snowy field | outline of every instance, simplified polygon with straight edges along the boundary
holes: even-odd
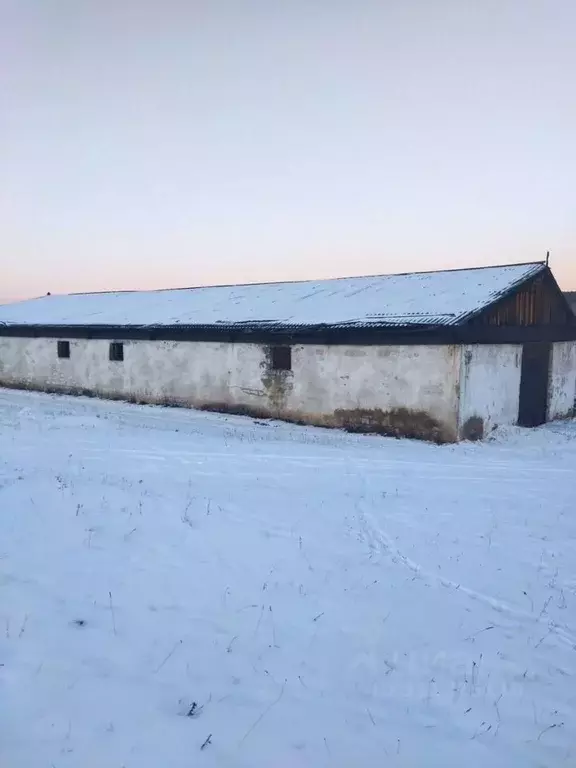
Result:
[[[0,765],[7,768],[233,768],[411,767],[521,768],[576,766],[576,422],[531,431],[511,430],[484,444],[441,447],[200,413],[0,390]]]

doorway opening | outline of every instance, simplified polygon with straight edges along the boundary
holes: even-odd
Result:
[[[523,345],[521,373],[518,426],[530,427],[539,426],[547,421],[549,378],[551,353],[552,344],[545,342],[531,342]]]

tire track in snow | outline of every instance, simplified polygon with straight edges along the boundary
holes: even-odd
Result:
[[[395,564],[399,564],[421,577],[435,586],[454,590],[467,596],[473,600],[483,603],[494,610],[520,622],[538,625],[555,635],[565,644],[576,650],[576,636],[559,626],[554,622],[543,621],[541,617],[515,608],[503,601],[446,578],[426,569],[403,553],[396,546],[388,534],[380,527],[372,514],[358,507],[360,527],[360,533],[371,549],[386,556]]]

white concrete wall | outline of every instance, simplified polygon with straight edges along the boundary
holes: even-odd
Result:
[[[447,346],[342,346],[296,345],[292,347],[292,372],[269,371],[266,347],[262,345],[201,342],[124,342],[124,362],[109,362],[109,341],[71,340],[71,359],[57,359],[57,339],[31,339],[0,337],[0,384],[41,389],[78,392],[86,390],[99,395],[140,400],[144,402],[171,402],[186,405],[248,411],[311,423],[434,437],[445,440],[455,439],[457,430],[460,348]]]
[[[564,342],[553,344],[549,389],[548,412],[548,420],[564,418],[576,415],[575,411],[576,399],[576,342]]]
[[[186,405],[202,404],[206,402],[237,404],[246,401],[246,391],[251,391],[263,360],[262,350],[257,345],[241,344],[124,341],[124,362],[109,361],[109,340],[70,340],[70,359],[57,358],[57,341],[52,339],[28,339],[0,337],[0,382],[11,385],[21,384],[34,389],[86,390],[98,395],[139,399],[145,402],[170,402]]]
[[[516,424],[518,419],[522,352],[522,345],[469,345],[462,348],[460,387],[459,434],[461,439],[477,439],[482,436],[486,436],[498,426]]]
[[[456,439],[458,401],[458,379],[460,363],[460,349],[452,346],[327,346],[305,345],[294,349],[294,375],[287,405],[291,410],[304,409],[306,413],[326,415],[334,424],[351,426],[356,419],[358,428],[373,426],[377,428],[380,420],[385,431],[386,423],[390,421],[391,432],[402,431],[403,420],[411,424],[406,431],[417,433],[419,420],[425,430],[426,415],[437,423],[447,439]]]

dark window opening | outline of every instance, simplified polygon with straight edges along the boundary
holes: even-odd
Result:
[[[112,361],[124,361],[124,347],[123,343],[114,342],[110,343],[109,354],[109,359]]]
[[[288,371],[292,370],[292,362],[291,347],[287,346],[273,346],[271,349],[271,370]]]
[[[57,350],[58,358],[66,359],[70,357],[70,341],[57,341]]]

